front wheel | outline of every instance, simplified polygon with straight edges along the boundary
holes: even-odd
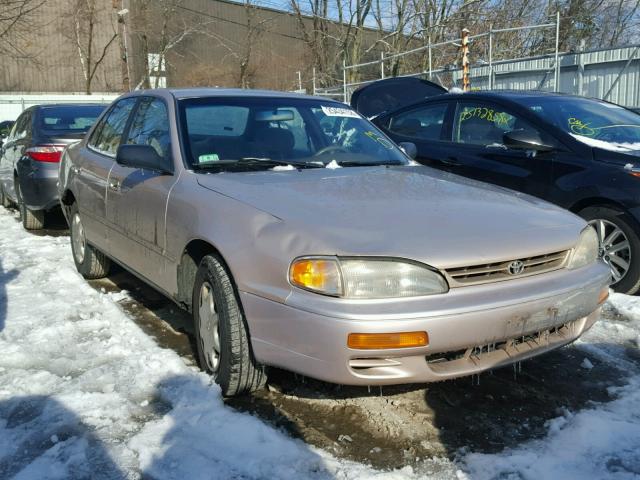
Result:
[[[611,270],[612,280],[611,286],[616,292],[628,294],[635,294],[640,287],[640,238],[631,220],[627,218],[626,214],[619,210],[607,207],[590,207],[578,213],[596,230],[600,244],[599,255],[609,266]]]
[[[245,319],[237,297],[231,277],[220,258],[214,255],[208,255],[203,258],[198,269],[194,286],[192,303],[198,359],[201,367],[212,375],[220,387],[224,396],[235,396],[262,388],[266,382],[266,375],[262,366],[257,363],[253,355]]]
[[[69,213],[71,246],[74,262],[79,273],[86,279],[95,279],[105,277],[108,273],[110,269],[110,259],[104,254],[87,243],[85,233],[84,226],[76,203],[71,206]]]

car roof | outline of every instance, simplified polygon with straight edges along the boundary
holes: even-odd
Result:
[[[177,99],[195,98],[202,97],[239,97],[286,98],[318,100],[320,98],[331,101],[335,103],[342,103],[335,100],[323,97],[282,91],[255,89],[225,88],[209,87],[201,87],[197,88],[177,88],[159,89],[139,90],[131,93],[141,95],[156,93],[168,93]]]

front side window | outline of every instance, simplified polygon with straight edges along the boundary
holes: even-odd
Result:
[[[453,138],[455,142],[465,144],[489,147],[504,147],[503,137],[507,133],[517,130],[527,130],[538,131],[529,122],[511,114],[501,107],[489,104],[473,102],[462,102],[458,104],[454,120]]]
[[[106,117],[103,118],[92,134],[89,144],[91,147],[99,152],[109,156],[115,157],[119,145],[130,114],[136,102],[136,98],[130,97],[119,101],[111,108]]]
[[[544,119],[585,144],[611,150],[623,152],[640,151],[640,115],[616,105],[592,99],[572,97],[533,96],[516,98],[516,101],[529,108]]]
[[[398,115],[391,118],[389,125],[389,130],[397,134],[420,140],[440,140],[447,110],[447,104],[442,103],[440,104],[424,106]]]
[[[126,144],[149,145],[156,151],[165,164],[170,158],[170,149],[171,145],[170,141],[169,120],[167,109],[165,104],[161,99],[148,97],[141,100],[135,114],[130,127]]]
[[[409,161],[390,140],[373,125],[347,106],[323,100],[282,98],[196,98],[181,100],[179,106],[181,133],[190,166],[196,169],[209,168],[228,169],[261,168],[284,164],[306,167],[323,167],[327,165],[353,166],[391,164],[405,164]]]
[[[44,107],[38,112],[37,123],[38,129],[44,133],[49,135],[78,133],[83,134],[87,132],[105,108],[102,106],[79,106],[60,106]]]

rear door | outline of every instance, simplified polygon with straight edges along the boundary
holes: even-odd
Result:
[[[503,144],[503,135],[508,132],[521,129],[537,131],[541,138],[550,143],[555,143],[555,139],[550,139],[546,133],[537,128],[530,122],[501,105],[486,101],[460,100],[457,104],[452,123],[452,151],[442,168],[461,175],[538,196],[543,198],[548,193],[552,179],[553,165],[556,153],[551,152],[545,153],[510,149]]]
[[[374,122],[388,134],[396,143],[411,142],[417,146],[417,155],[416,160],[423,164],[441,168],[442,162],[446,162],[451,153],[452,147],[450,130],[451,118],[456,102],[434,101],[405,108]]]
[[[160,162],[155,169],[142,169],[125,166],[115,163],[109,174],[107,193],[106,213],[109,227],[108,234],[109,250],[122,262],[137,272],[148,278],[158,278],[164,268],[165,230],[165,216],[166,206],[170,191],[176,180],[173,174],[166,173],[173,170],[168,109],[163,99],[156,97],[141,97],[127,131],[123,139],[123,144],[148,145],[154,148],[160,157]]]
[[[108,251],[106,232],[106,202],[107,182],[109,173],[115,162],[115,156],[130,115],[136,102],[136,97],[129,97],[121,100],[114,104],[92,131],[86,145],[81,149],[75,169],[74,189],[76,193],[79,209],[88,240],[102,250]]]

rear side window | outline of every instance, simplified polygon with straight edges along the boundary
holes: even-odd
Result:
[[[443,103],[439,104],[424,106],[410,111],[399,114],[391,119],[389,125],[389,130],[397,134],[420,140],[440,140],[447,110],[447,104]]]
[[[167,109],[165,104],[161,99],[147,97],[141,100],[131,124],[128,135],[127,144],[144,145],[148,145],[154,148],[160,157],[164,160],[170,159],[170,140],[169,121]]]
[[[115,157],[119,145],[130,114],[136,102],[136,98],[130,97],[119,101],[114,105],[106,116],[101,121],[92,134],[89,142],[89,146],[101,153],[110,156]]]
[[[15,124],[12,131],[11,138],[13,140],[18,140],[26,137],[28,134],[30,128],[32,111],[27,111],[22,114],[18,119]]]
[[[82,134],[87,132],[105,108],[101,106],[55,106],[53,107],[42,107],[38,113],[37,128],[46,134],[70,134],[77,133]]]
[[[186,110],[186,119],[190,135],[229,136],[239,136],[243,135],[247,127],[249,112],[249,108],[237,106],[223,105],[195,105]]]

